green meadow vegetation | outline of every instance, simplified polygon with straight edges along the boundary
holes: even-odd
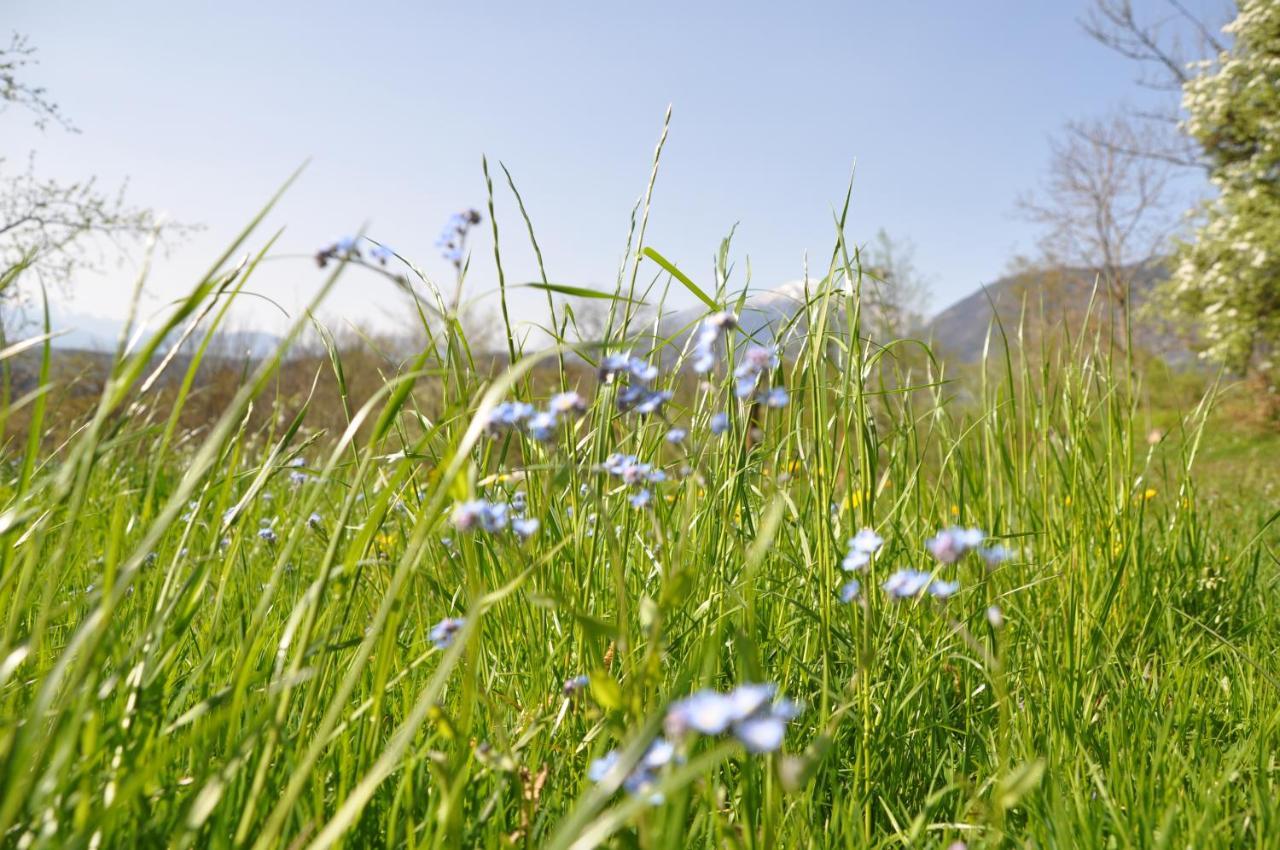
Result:
[[[345,351],[312,315],[302,315],[276,354],[248,364],[220,403],[194,423],[185,415],[229,305],[248,291],[275,238],[247,227],[167,319],[115,353],[98,396],[72,416],[57,405],[48,335],[9,342],[4,360],[42,355],[35,388],[6,391],[0,508],[0,846],[22,848],[183,847],[627,848],[1274,847],[1280,839],[1280,629],[1275,436],[1252,436],[1230,412],[1245,401],[1227,377],[1176,376],[1139,361],[1101,322],[1061,327],[1023,346],[1020,327],[991,326],[989,356],[978,368],[954,372],[920,340],[873,341],[862,331],[864,274],[840,209],[805,305],[771,340],[746,339],[722,316],[663,339],[648,316],[676,292],[731,316],[741,305],[727,239],[707,277],[688,274],[645,241],[648,197],[635,216],[601,336],[583,340],[556,296],[589,294],[539,277],[551,311],[550,346],[525,349],[509,315],[500,246],[536,234],[511,183],[511,216],[495,222],[492,183],[484,226],[495,233],[499,271],[503,358],[469,343],[448,283],[435,282],[367,238],[334,243],[315,275],[315,309],[335,285],[396,285],[413,297],[425,345],[409,358],[382,357],[375,384],[349,382]],[[290,347],[305,333],[331,343],[302,398],[278,392]],[[468,266],[458,244],[459,292]]]

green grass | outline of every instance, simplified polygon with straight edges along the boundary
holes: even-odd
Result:
[[[160,337],[118,356],[98,406],[63,441],[15,440],[4,451],[0,555],[0,847],[617,847],[621,848],[924,847],[1271,847],[1280,833],[1280,685],[1274,483],[1254,456],[1251,489],[1199,474],[1197,452],[1232,463],[1214,415],[1217,387],[1178,416],[1146,408],[1150,388],[1096,338],[1068,336],[1051,353],[1021,352],[956,382],[914,342],[881,348],[859,335],[860,270],[838,222],[834,249],[804,318],[809,328],[768,381],[791,390],[789,407],[754,412],[731,397],[733,351],[701,387],[667,357],[659,385],[677,392],[666,419],[616,412],[617,385],[600,385],[572,363],[600,356],[602,341],[578,341],[569,313],[556,313],[557,350],[522,356],[499,379],[484,381],[448,303],[424,277],[408,274],[430,342],[420,357],[387,366],[385,384],[358,406],[335,347],[331,366],[349,426],[345,433],[311,431],[307,411],[271,395],[280,357],[259,364],[218,419],[190,432],[179,425],[205,339],[255,269],[227,264],[256,237],[246,230],[181,306],[170,327],[200,316],[188,381],[162,397],[148,379]],[[660,774],[661,805],[587,780],[588,763],[615,747],[632,763],[660,730],[667,704],[702,687],[725,688],[766,681],[805,705],[777,754],[749,755],[729,737],[682,739],[682,761]],[[933,567],[923,541],[952,522],[978,526],[1019,554],[991,571],[975,555],[938,571],[963,586],[951,600],[888,601],[878,585],[899,566]],[[647,198],[631,237],[604,349],[653,346],[635,302],[661,302],[683,274],[643,243]],[[483,414],[506,397],[542,402],[565,381],[593,402],[552,444],[482,434]],[[472,496],[507,500],[519,488],[543,526],[531,542],[450,529],[452,506]],[[631,509],[625,489],[595,468],[613,451],[632,452],[668,470],[650,509]],[[839,601],[845,539],[867,525],[887,540],[863,579],[863,604]],[[694,284],[716,304],[733,303],[726,248],[714,279]],[[468,621],[450,649],[436,650],[428,631],[445,616]],[[39,437],[48,427],[39,395],[9,400]],[[317,276],[317,302],[340,276],[379,274],[342,262]],[[727,409],[733,425],[722,439],[708,433],[709,416]],[[565,679],[588,673],[585,693],[562,696]],[[664,442],[670,423],[690,428],[683,447]],[[1154,415],[1168,432],[1155,446],[1146,441]],[[289,482],[300,457],[308,482]]]

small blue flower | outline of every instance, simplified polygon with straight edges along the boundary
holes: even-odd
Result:
[[[680,444],[685,440],[688,434],[687,429],[676,427],[670,429],[665,436],[666,442],[673,444]]]
[[[445,258],[456,266],[460,266],[464,257],[464,246],[469,229],[481,222],[481,215],[475,210],[468,210],[464,212],[454,214],[449,218],[436,243]]]
[[[493,407],[486,418],[486,428],[492,433],[497,433],[523,424],[535,414],[535,408],[530,404],[523,402],[502,402]]]
[[[522,541],[526,541],[532,537],[538,531],[540,524],[539,520],[535,518],[519,518],[511,520],[511,528],[518,538]]]
[[[947,600],[961,588],[958,582],[934,579],[931,573],[912,569],[902,569],[895,572],[883,583],[882,588],[892,598],[900,600],[914,598],[926,592],[939,600]]]
[[[651,744],[641,761],[642,766],[651,770],[657,770],[672,762],[675,757],[675,749],[673,745],[662,737],[657,737]]]
[[[840,598],[842,602],[849,603],[859,598],[861,590],[860,582],[856,579],[851,579],[840,589]]]
[[[629,360],[627,368],[633,380],[643,383],[649,383],[657,377],[658,373],[658,368],[637,357],[633,357]]]
[[[565,696],[570,696],[583,690],[589,685],[589,677],[585,675],[577,675],[566,680],[563,686],[563,692]]]
[[[629,385],[620,390],[617,397],[616,402],[619,411],[624,412],[628,412],[647,399],[650,394],[649,390],[642,386]]]
[[[776,685],[747,683],[739,686],[725,696],[732,716],[735,721],[745,719],[757,713],[764,707],[771,702],[777,690]]]
[[[993,567],[997,566],[1013,557],[1013,552],[1003,545],[997,545],[990,547],[985,547],[979,548],[978,553],[980,557],[984,560],[989,567]]]
[[[777,368],[780,363],[776,347],[771,346],[751,345],[744,352],[739,366],[735,371],[735,375],[758,374]]]
[[[320,528],[323,520],[320,514],[316,512],[312,512],[308,518],[307,523],[311,528],[316,529]]]
[[[657,781],[657,773],[674,759],[674,747],[662,738],[656,738],[628,776],[623,779],[623,788],[630,794],[637,796],[647,795],[650,805],[660,805],[666,800],[662,795],[651,790]],[[601,758],[593,760],[588,769],[588,779],[596,783],[601,782],[617,765],[621,755],[614,749]]]
[[[619,760],[619,754],[615,749],[607,753],[601,758],[595,759],[591,762],[588,768],[587,775],[589,780],[595,783],[599,783],[612,770]]]
[[[870,558],[883,544],[883,538],[870,529],[864,528],[848,541],[848,552],[842,562],[842,568],[846,571],[855,571],[860,570],[870,562]]]
[[[882,587],[889,596],[896,599],[906,599],[916,597],[927,588],[932,580],[932,573],[909,569],[901,569],[890,575],[883,584]]]
[[[444,650],[451,646],[457,633],[465,626],[465,620],[461,618],[445,618],[432,627],[429,633],[429,638],[438,650]]]
[[[960,589],[960,585],[958,581],[954,581],[934,580],[928,588],[929,594],[940,600],[945,600],[951,597]]]
[[[471,500],[457,505],[454,509],[451,519],[453,525],[460,532],[470,532],[480,529],[492,534],[504,529],[508,523],[508,506],[503,503],[492,503],[482,500]]]
[[[627,466],[637,462],[637,458],[633,455],[626,455],[614,452],[610,454],[605,460],[601,466],[602,470],[612,475],[618,476],[622,474],[622,470]]]
[[[647,481],[652,471],[651,464],[641,463],[633,456],[619,468],[617,474],[627,485],[638,485]]]
[[[985,536],[982,530],[975,528],[950,527],[939,532],[926,542],[926,547],[937,560],[945,564],[955,563],[968,552],[981,546]]]
[[[268,543],[273,544],[277,542],[278,538],[275,532],[270,527],[264,527],[259,529],[257,533],[259,538]]]
[[[491,503],[481,514],[480,523],[483,530],[491,534],[501,531],[508,526],[508,506],[504,503]]]
[[[744,399],[750,397],[754,392],[760,376],[756,373],[752,373],[736,377],[734,394],[739,398]]]
[[[763,397],[763,401],[766,406],[770,408],[781,408],[786,406],[789,402],[789,395],[786,389],[781,387],[774,387],[767,391]]]
[[[473,500],[458,504],[452,513],[451,520],[455,528],[462,533],[472,531],[479,527],[482,515],[487,509],[487,503],[480,500]]]
[[[700,334],[694,346],[691,364],[694,371],[699,374],[704,374],[714,367],[715,361],[714,338],[708,339],[704,334]]]
[[[873,530],[869,528],[862,528],[848,542],[849,550],[873,554],[879,550],[884,543],[884,539]]]
[[[548,404],[549,411],[554,414],[570,414],[579,415],[587,411],[587,402],[579,393],[571,391],[559,393],[552,397]]]
[[[395,256],[394,251],[389,247],[383,244],[379,244],[369,248],[369,255],[370,259],[379,263],[384,266]]]
[[[651,493],[648,489],[643,489],[629,497],[630,505],[636,509],[642,509],[648,506],[651,502]]]
[[[527,431],[532,438],[540,442],[548,442],[555,438],[558,421],[554,413],[548,412],[539,412],[530,418],[526,425]]]
[[[735,383],[735,396],[744,399],[752,395],[759,382],[761,375],[777,367],[780,362],[776,348],[771,346],[750,345],[744,352],[738,366],[734,371]],[[786,404],[785,397],[779,397],[783,399],[781,406]]]
[[[667,391],[655,391],[650,393],[641,401],[635,407],[636,412],[642,415],[648,415],[659,412],[664,404],[672,398],[672,393]]]
[[[727,312],[720,312],[707,317],[701,325],[693,347],[692,369],[699,374],[704,374],[712,369],[715,363],[716,345],[727,330],[737,326],[737,317]]]
[[[679,735],[691,730],[707,735],[716,735],[724,732],[735,717],[728,697],[720,693],[709,690],[701,690],[671,705],[666,716],[666,726],[668,734]]]
[[[721,435],[728,431],[729,427],[729,418],[727,413],[720,412],[715,414],[711,417],[709,425],[711,432],[715,435]]]
[[[773,752],[781,746],[785,734],[786,720],[775,715],[768,714],[746,719],[735,725],[735,735],[748,751],[755,754]]]
[[[841,565],[843,570],[849,572],[858,571],[867,566],[870,562],[870,556],[868,553],[856,550],[850,550],[842,560]]]
[[[598,379],[603,382],[612,382],[617,375],[627,370],[630,360],[629,355],[624,353],[607,355],[601,359],[598,368]]]
[[[670,705],[665,721],[667,734],[677,736],[692,731],[707,735],[717,735],[729,730],[752,753],[772,752],[782,745],[786,724],[798,714],[799,706],[785,699],[775,700],[776,686],[769,684],[744,684],[726,694],[708,690],[701,691]]]

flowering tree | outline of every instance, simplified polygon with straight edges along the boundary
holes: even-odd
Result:
[[[1166,300],[1175,315],[1197,329],[1205,356],[1235,369],[1264,375],[1275,370],[1274,356],[1280,340],[1280,5],[1271,0],[1240,0],[1238,17],[1224,29],[1235,38],[1231,47],[1200,66],[1202,71],[1184,84],[1185,131],[1201,146],[1210,165],[1210,179],[1218,194],[1200,207],[1202,217],[1192,239],[1177,244],[1173,277],[1166,288]]]

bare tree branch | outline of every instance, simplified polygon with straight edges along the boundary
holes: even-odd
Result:
[[[1087,34],[1112,52],[1134,61],[1145,70],[1136,80],[1138,86],[1169,94],[1169,103],[1163,110],[1129,109],[1129,116],[1162,129],[1147,136],[1151,147],[1146,150],[1115,150],[1120,154],[1145,156],[1172,166],[1208,170],[1208,162],[1201,149],[1181,132],[1181,90],[1193,74],[1191,62],[1216,56],[1227,48],[1215,33],[1232,15],[1220,14],[1221,21],[1212,25],[1191,11],[1182,0],[1163,0],[1172,12],[1161,19],[1140,20],[1130,0],[1094,0],[1094,4],[1080,23]],[[1185,49],[1183,36],[1189,30],[1197,44],[1192,52]]]
[[[20,263],[29,263],[28,270],[41,284],[66,287],[79,269],[105,262],[108,254],[124,256],[141,241],[153,235],[163,241],[189,231],[193,228],[166,221],[148,208],[133,205],[126,200],[126,183],[113,192],[101,189],[95,179],[70,182],[41,177],[35,169],[35,155],[30,155],[25,169],[15,170],[0,156],[0,269]],[[13,105],[33,115],[33,124],[42,129],[52,123],[75,133],[75,128],[42,88],[30,85],[20,76],[35,63],[35,50],[24,36],[15,33],[7,48],[0,48],[0,115]],[[7,313],[21,308],[23,291],[12,286],[0,294],[0,327]]]
[[[1047,264],[1096,269],[1113,301],[1124,306],[1133,270],[1159,257],[1178,218],[1169,209],[1169,185],[1173,166],[1149,155],[1153,147],[1149,129],[1121,115],[1109,118],[1068,124],[1063,134],[1052,142],[1048,177],[1039,193],[1021,198],[1018,205],[1023,217],[1045,228],[1040,246]]]
[[[38,63],[35,57],[36,49],[30,45],[27,37],[15,32],[11,37],[8,47],[0,48],[0,113],[10,106],[18,106],[34,114],[34,124],[42,130],[51,122],[71,132],[79,132],[62,113],[56,103],[48,99],[46,89],[25,83],[20,77],[24,70]]]

